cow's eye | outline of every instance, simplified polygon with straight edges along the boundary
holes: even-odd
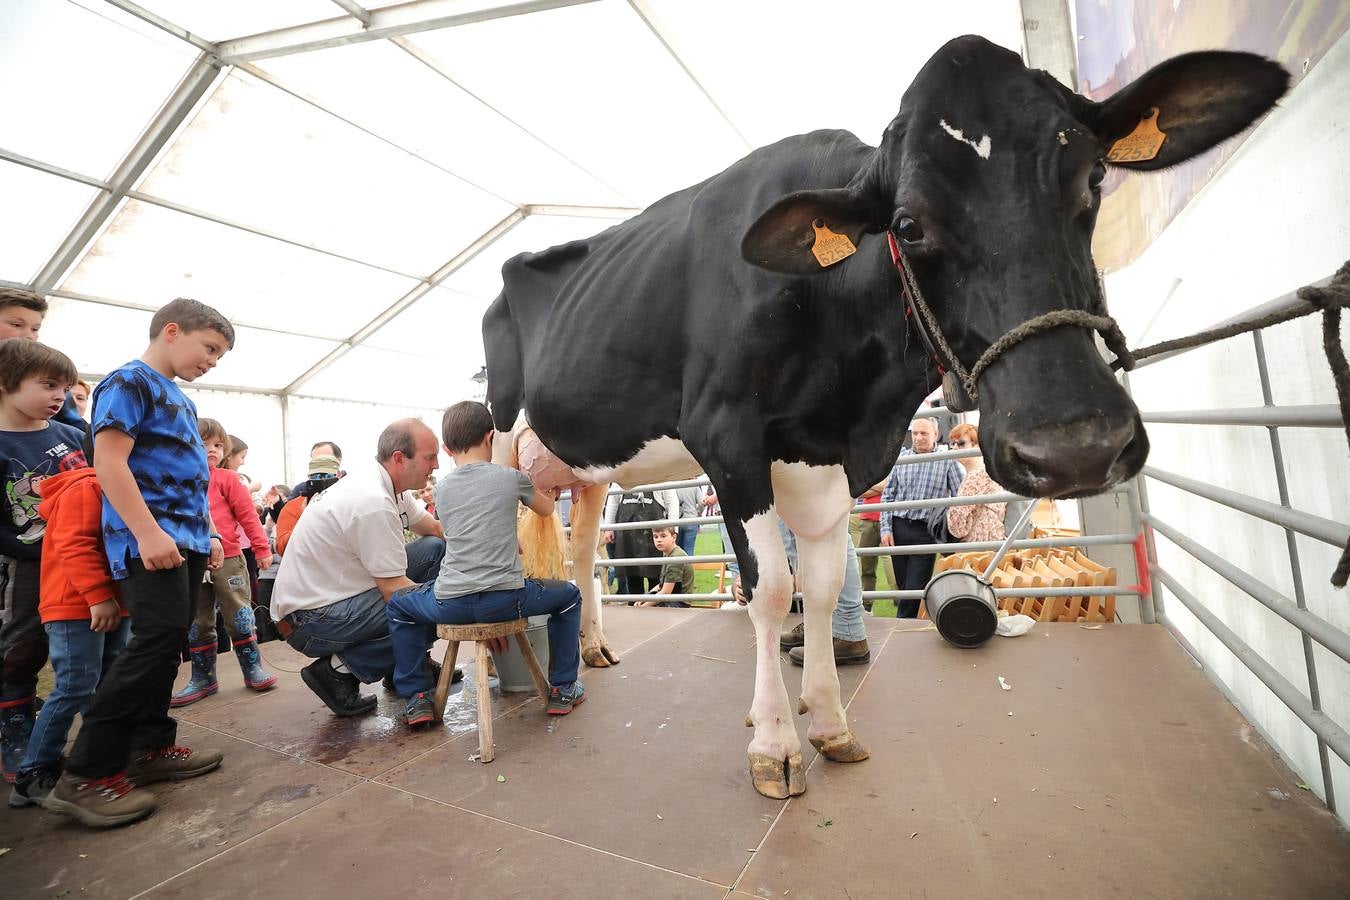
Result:
[[[898,237],[903,241],[910,244],[917,243],[923,240],[924,236],[923,228],[913,219],[909,217],[902,217],[895,224],[894,230]]]
[[[1090,189],[1095,190],[1099,189],[1106,175],[1106,167],[1102,161],[1097,161],[1094,165],[1088,177],[1088,182]]]

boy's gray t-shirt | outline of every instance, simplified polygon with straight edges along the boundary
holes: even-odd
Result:
[[[484,462],[460,466],[443,476],[434,488],[436,513],[444,529],[446,549],[435,585],[435,595],[442,600],[484,591],[519,589],[524,586],[523,571],[518,549],[516,524],[518,504],[532,502],[534,489],[527,476],[515,470]]]

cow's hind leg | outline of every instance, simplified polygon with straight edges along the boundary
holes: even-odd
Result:
[[[799,739],[793,723],[779,657],[779,635],[791,598],[792,581],[775,513],[770,509],[743,523],[729,523],[728,529],[735,545],[738,537],[748,541],[749,556],[739,547],[737,553],[742,562],[743,587],[751,597],[749,612],[756,633],[756,675],[753,703],[745,724],[754,728],[754,735],[747,750],[754,789],[767,797],[782,799],[805,792],[805,772]]]
[[[570,515],[574,576],[582,597],[581,652],[583,661],[590,667],[606,667],[620,663],[620,657],[608,646],[603,633],[601,618],[600,585],[594,574],[601,518],[607,494],[607,485],[589,485],[573,492],[573,503]]]

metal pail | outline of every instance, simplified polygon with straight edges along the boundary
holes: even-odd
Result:
[[[924,597],[927,614],[945,640],[960,649],[972,649],[981,646],[995,634],[997,627],[997,605],[993,588],[972,571],[963,569],[942,572],[932,579],[925,589]]]

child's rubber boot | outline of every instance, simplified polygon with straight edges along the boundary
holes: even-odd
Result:
[[[170,699],[170,707],[175,708],[187,706],[216,693],[218,689],[216,671],[217,647],[214,642],[190,647],[191,667],[191,677],[188,683]]]
[[[7,698],[0,701],[0,762],[3,766],[3,775],[4,781],[11,784],[15,782],[27,750],[29,739],[33,729],[35,717],[34,695],[30,695],[20,698]]]
[[[262,665],[256,635],[252,634],[247,637],[234,642],[233,647],[241,669],[246,686],[253,690],[260,692],[270,690],[277,683],[277,676],[266,671]]]

